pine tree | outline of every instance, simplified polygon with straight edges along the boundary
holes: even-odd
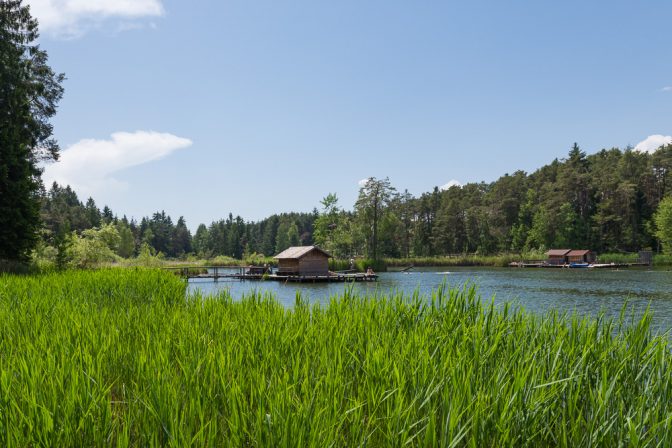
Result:
[[[49,121],[56,111],[56,105],[64,92],[61,86],[64,76],[55,74],[47,64],[47,54],[34,43],[38,37],[38,22],[31,17],[29,8],[19,0],[2,0],[0,4],[0,84],[0,259],[25,262],[37,241],[37,235],[40,225],[40,169],[37,162],[57,159],[59,150],[57,143],[51,137],[53,128]]]
[[[355,209],[362,223],[362,227],[367,238],[368,242],[368,255],[376,261],[378,258],[378,242],[379,224],[383,217],[384,210],[390,203],[396,195],[396,190],[391,184],[388,178],[379,180],[371,176],[360,189],[358,200],[355,205]]]
[[[182,256],[192,252],[192,236],[186,225],[185,219],[181,216],[178,220],[176,225],[173,230],[173,237],[172,248],[175,256]]]

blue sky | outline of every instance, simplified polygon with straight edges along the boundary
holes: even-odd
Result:
[[[42,28],[41,44],[55,69],[66,73],[65,96],[53,124],[62,149],[62,161],[46,168],[45,179],[72,184],[83,199],[91,195],[100,204],[137,218],[163,209],[175,218],[184,215],[190,228],[234,213],[255,220],[280,211],[311,211],[328,192],[338,193],[342,207],[352,207],[362,178],[389,176],[394,186],[417,195],[453,180],[461,182],[490,181],[521,168],[529,172],[566,154],[575,140],[589,154],[606,147],[633,145],[647,151],[672,137],[672,38],[669,33],[672,2],[590,1],[466,1],[315,1],[29,0]]]

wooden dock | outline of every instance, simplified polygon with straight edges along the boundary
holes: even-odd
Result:
[[[258,268],[251,271],[255,273],[248,273],[252,270],[248,267],[196,266],[198,267],[168,267],[163,269],[171,271],[183,278],[188,279],[194,279],[218,281],[218,280],[265,281],[308,283],[341,282],[374,282],[378,280],[378,275],[374,274],[356,273],[335,273],[328,275],[308,276],[310,275],[296,275],[260,274]]]

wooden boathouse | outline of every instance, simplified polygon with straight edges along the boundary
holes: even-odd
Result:
[[[379,276],[373,273],[333,272],[329,271],[329,260],[332,256],[327,252],[316,246],[299,246],[289,248],[274,257],[278,262],[278,268],[274,271],[267,266],[261,267],[255,266],[225,267],[211,266],[166,268],[187,279],[210,279],[216,281],[220,279],[247,280],[263,280],[287,282],[376,282]]]
[[[595,253],[589,250],[571,250],[567,255],[567,263],[593,263],[596,261],[596,257]]]
[[[594,263],[596,260],[596,256],[594,252],[590,250],[562,249],[550,249],[546,254],[548,258],[546,263],[552,266],[556,266],[574,263]]]
[[[329,258],[333,257],[327,252],[316,246],[298,246],[291,247],[272,257],[278,261],[277,275],[297,276],[310,277],[329,276]]]
[[[547,265],[559,266],[568,263],[567,256],[571,251],[570,249],[552,249],[546,252],[547,258]]]
[[[608,263],[598,263],[596,253],[590,250],[582,249],[578,250],[566,249],[552,249],[546,252],[547,260],[527,261],[514,261],[508,264],[510,267],[533,268],[608,268],[615,269],[634,266],[652,266],[652,251],[640,251],[638,262],[616,263],[612,262]]]

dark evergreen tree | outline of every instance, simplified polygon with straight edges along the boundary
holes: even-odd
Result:
[[[200,224],[193,238],[193,249],[196,254],[201,257],[210,257],[210,250],[208,244],[208,230],[205,224]]]
[[[108,224],[114,221],[115,217],[111,209],[106,205],[103,209],[102,211],[101,220],[103,224]]]
[[[273,255],[275,250],[277,230],[278,224],[278,219],[277,215],[273,215],[261,223],[262,233],[262,237],[261,248],[260,252],[268,256]]]
[[[90,197],[87,201],[85,206],[88,219],[90,227],[99,227],[101,224],[101,220],[102,216],[100,211],[96,205],[94,200]]]
[[[180,257],[184,255],[192,252],[192,236],[182,215],[178,220],[173,230],[172,245],[172,256]]]
[[[64,77],[54,73],[48,64],[47,53],[39,48],[35,43],[38,37],[38,23],[32,18],[28,7],[19,0],[2,0],[0,6],[0,259],[26,261],[37,240],[37,236],[40,225],[40,170],[37,163],[42,160],[57,160],[59,148],[52,136],[53,127],[48,121],[56,112],[56,106],[63,93],[61,85]]]
[[[167,215],[164,211],[154,213],[148,225],[151,232],[151,237],[148,236],[149,243],[156,251],[168,256],[174,256],[175,254],[173,250],[173,239],[174,228],[171,217]]]

